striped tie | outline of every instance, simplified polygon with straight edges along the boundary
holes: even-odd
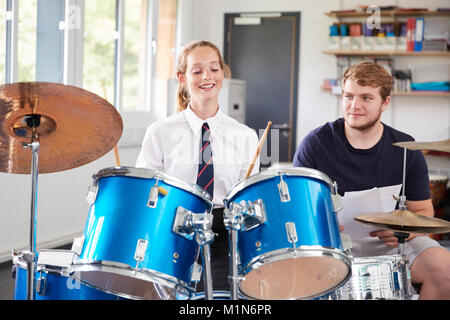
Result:
[[[198,172],[197,179],[197,184],[203,188],[206,191],[213,197],[214,181],[214,174],[213,161],[210,140],[210,130],[208,124],[205,122],[202,126],[202,134],[200,143],[199,162]]]

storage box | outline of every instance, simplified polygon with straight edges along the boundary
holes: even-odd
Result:
[[[351,51],[361,51],[362,49],[362,45],[363,37],[361,36],[352,36],[351,39]]]
[[[407,51],[407,37],[403,36],[399,37],[396,37],[396,46],[395,50],[398,51]]]
[[[351,37],[349,36],[342,36],[340,40],[340,50],[343,51],[351,51]]]
[[[329,37],[328,48],[330,50],[340,50],[340,37],[338,36],[331,36]]]
[[[362,41],[361,50],[364,51],[370,51],[374,50],[374,38],[376,37],[367,36],[366,37],[362,37]]]

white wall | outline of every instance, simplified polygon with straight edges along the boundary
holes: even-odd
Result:
[[[298,93],[298,112],[297,145],[308,132],[328,121],[334,120],[340,113],[340,103],[339,99],[319,89],[324,78],[332,78],[336,76],[335,57],[321,53],[327,49],[328,26],[334,22],[332,18],[327,17],[324,12],[340,9],[354,9],[358,4],[395,5],[403,7],[425,7],[431,9],[448,6],[448,0],[415,1],[403,0],[398,1],[384,0],[370,0],[366,1],[352,0],[335,1],[331,0],[319,1],[279,0],[182,0],[180,6],[184,11],[180,15],[181,44],[194,40],[203,39],[209,40],[217,44],[219,48],[223,48],[224,28],[224,13],[259,12],[280,12],[297,11],[301,12],[299,80]],[[414,136],[416,140],[429,141],[448,139],[450,131],[450,99],[446,98],[412,97],[394,96],[390,107],[383,116],[383,121]],[[401,57],[396,59],[396,65],[400,67],[405,66],[409,63],[428,63],[424,57]],[[449,61],[447,57],[436,57],[431,59],[436,62]]]

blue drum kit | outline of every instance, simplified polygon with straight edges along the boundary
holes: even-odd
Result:
[[[411,296],[409,269],[404,255],[353,258],[349,249],[344,247],[337,214],[342,207],[337,184],[321,171],[305,168],[270,168],[246,178],[231,189],[224,200],[224,223],[229,235],[230,291],[213,291],[211,257],[213,206],[212,198],[197,185],[191,184],[163,172],[141,168],[119,166],[102,169],[94,174],[86,196],[90,206],[83,234],[75,239],[70,250],[36,249],[35,238],[37,173],[60,171],[82,165],[103,155],[115,146],[122,132],[122,120],[112,105],[95,95],[78,88],[51,83],[20,83],[0,87],[0,102],[12,129],[8,134],[11,153],[0,160],[1,171],[12,173],[31,173],[33,182],[29,250],[13,253],[15,284],[15,300],[124,300],[135,299],[166,300],[246,300],[325,299],[330,300],[407,299]],[[72,144],[68,153],[58,152],[58,161],[65,161],[64,166],[56,167],[48,153],[58,149],[65,135],[73,135],[80,145]],[[394,223],[377,220],[371,217],[360,217],[363,223],[391,228],[399,233],[423,231],[421,226],[406,230]],[[75,149],[85,150],[84,141],[76,131],[70,128],[78,126],[83,129],[83,136],[90,134],[98,140],[83,159]],[[434,219],[435,224],[427,232],[450,230],[443,220]],[[203,276],[205,292],[197,292],[196,287]],[[90,124],[97,113],[99,121],[90,132]],[[44,153],[44,161],[38,164],[37,155],[40,150]],[[47,106],[64,105],[58,112]],[[34,143],[30,153],[23,148]]]

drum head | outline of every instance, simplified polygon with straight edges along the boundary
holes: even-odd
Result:
[[[254,299],[274,300],[297,299],[307,299],[321,296],[329,291],[333,290],[347,280],[350,274],[349,266],[345,259],[341,260],[330,256],[306,256],[277,261],[264,265],[259,268],[253,270],[245,275],[245,279],[240,284],[241,293],[245,296]]]

